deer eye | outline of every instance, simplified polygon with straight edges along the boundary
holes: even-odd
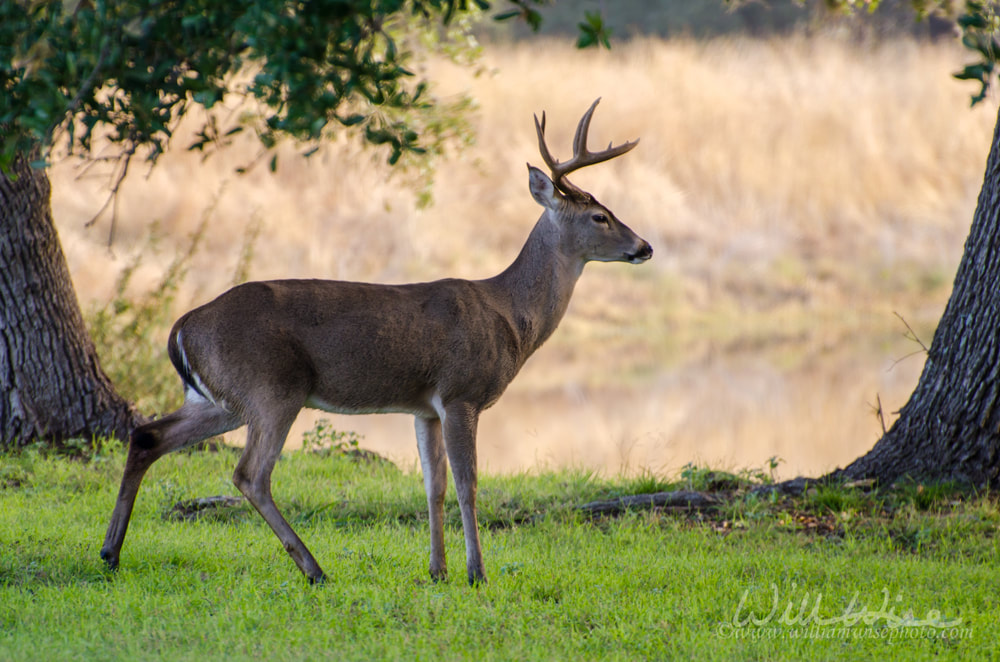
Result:
[[[597,223],[607,225],[609,221],[608,217],[602,213],[596,213],[592,215],[592,220]]]

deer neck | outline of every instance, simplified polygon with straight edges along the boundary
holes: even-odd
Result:
[[[576,283],[585,263],[582,258],[567,254],[562,245],[562,234],[558,222],[546,211],[537,222],[516,259],[506,270],[491,280],[501,293],[501,298],[509,307],[509,318],[526,360],[555,330],[566,311]]]

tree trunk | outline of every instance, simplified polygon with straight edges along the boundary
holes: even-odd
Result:
[[[948,304],[935,333],[919,383],[895,423],[867,454],[831,475],[856,479],[875,478],[885,485],[906,475],[915,479],[958,480],[980,486],[1000,486],[1000,318],[1000,120],[999,116],[972,225]]]
[[[0,448],[19,446],[38,438],[59,441],[74,437],[116,436],[124,440],[138,419],[131,405],[119,396],[100,366],[93,344],[88,335],[52,219],[48,174],[30,167],[28,155],[16,156],[9,177],[0,172]]]

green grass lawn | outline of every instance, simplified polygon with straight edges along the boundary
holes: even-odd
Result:
[[[309,586],[263,521],[245,505],[212,511],[188,520],[168,515],[177,501],[236,492],[229,480],[237,455],[229,450],[170,455],[154,465],[143,484],[117,573],[105,572],[98,554],[123,467],[124,452],[113,444],[86,461],[35,451],[0,456],[0,660],[79,660],[552,659],[574,660],[697,659],[986,659],[995,654],[995,624],[1000,621],[1000,573],[997,566],[999,511],[994,498],[912,486],[872,494],[849,488],[820,488],[793,499],[754,496],[729,480],[726,505],[707,513],[635,511],[616,518],[588,518],[575,507],[584,502],[648,490],[708,486],[709,472],[688,471],[675,483],[650,476],[609,480],[572,472],[482,477],[480,493],[483,547],[490,584],[472,589],[464,581],[464,553],[457,508],[449,492],[447,541],[452,581],[433,584],[426,573],[429,544],[421,477],[385,464],[358,462],[340,454],[287,453],[274,472],[275,499],[329,576],[325,585]]]

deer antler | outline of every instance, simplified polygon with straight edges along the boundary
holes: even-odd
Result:
[[[610,143],[607,149],[596,153],[590,152],[587,147],[587,140],[592,114],[601,99],[597,98],[579,121],[573,143],[573,157],[562,164],[552,156],[546,144],[544,135],[546,119],[544,111],[540,123],[537,116],[534,117],[541,157],[549,168],[555,185],[565,194],[584,197],[590,197],[586,193],[568,181],[565,177],[569,173],[584,167],[612,159],[629,151],[637,145],[639,140],[630,141],[615,147]]]

